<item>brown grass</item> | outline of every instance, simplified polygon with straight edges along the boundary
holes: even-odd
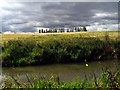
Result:
[[[80,37],[94,37],[98,38],[98,37],[102,39],[102,37],[103,39],[106,33],[105,31],[103,32],[104,31],[100,32],[70,32],[56,33],[33,33],[19,34],[20,33],[16,34],[1,34],[3,35],[0,34],[1,39],[2,37],[2,41],[7,41],[13,39],[22,39],[32,37],[36,37],[50,35],[50,36],[55,35],[68,35],[73,37],[73,36],[78,37],[82,36]],[[110,31],[108,32],[107,32],[111,39],[115,39],[118,38],[119,32],[116,31],[112,32],[114,31]]]

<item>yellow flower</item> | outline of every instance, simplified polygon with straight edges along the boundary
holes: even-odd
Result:
[[[86,64],[86,67],[88,67],[88,64]]]

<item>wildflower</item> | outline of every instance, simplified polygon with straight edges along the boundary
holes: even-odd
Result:
[[[88,67],[88,64],[86,64],[86,67]]]

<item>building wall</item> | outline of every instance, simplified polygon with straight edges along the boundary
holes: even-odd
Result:
[[[50,30],[49,28],[38,27],[37,30],[38,33],[44,33]]]

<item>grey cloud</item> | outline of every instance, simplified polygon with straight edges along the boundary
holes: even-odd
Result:
[[[4,22],[4,24],[9,25],[17,24],[21,24],[28,23],[23,20],[19,19],[12,19],[10,20],[6,20],[8,21]]]
[[[84,2],[80,3],[76,3],[72,5],[70,4],[72,3],[62,3],[58,5],[52,5],[50,4],[49,6],[45,6],[42,8],[46,10],[45,13],[45,14],[54,16],[55,14],[56,16],[57,17],[59,21],[64,22],[68,22],[69,20],[69,23],[74,23],[79,22],[80,25],[81,23],[86,21],[86,24],[90,24],[91,22],[92,21],[93,21],[91,17],[95,15],[94,14],[98,12],[97,11],[105,12],[109,13],[113,12],[117,12],[117,8],[116,5],[118,4],[116,3],[87,3]],[[116,19],[112,17],[111,18],[104,17],[100,19]],[[113,10],[111,9],[109,12],[108,8],[110,9],[111,8],[116,8],[114,9]],[[94,11],[94,13],[91,11],[94,10],[96,10],[96,12]],[[63,17],[66,15],[68,15],[68,17]],[[96,20],[100,18],[98,17],[97,17]],[[114,5],[115,7],[113,7]],[[57,6],[57,10],[56,8]],[[54,17],[53,18],[54,20]]]
[[[24,2],[20,3],[20,2],[16,4],[11,2],[11,7],[3,7],[3,11],[7,11],[10,13],[3,13],[2,20],[3,18],[2,24],[3,22],[3,31],[9,31],[7,30],[14,31],[26,31],[30,32],[31,31],[35,31],[34,25],[38,25],[46,27],[50,27],[63,26],[66,24],[75,25],[92,25],[96,22],[99,22],[99,24],[108,24],[108,23],[112,24],[116,24],[117,22],[117,16],[109,16],[111,17],[106,16],[93,18],[97,13],[106,13],[110,14],[113,13],[117,13],[117,3],[115,2],[113,3],[112,1],[111,3],[107,2],[106,3],[100,2],[93,2],[95,3],[89,2],[52,2],[39,2],[35,3],[31,2]],[[11,26],[15,26],[15,29],[11,28]],[[13,4],[13,7],[12,5]]]
[[[7,31],[12,31],[17,32],[15,31],[20,32],[34,32],[35,30],[35,28],[33,26],[25,24],[21,24],[19,25],[11,25],[7,26],[3,25],[2,30]]]

